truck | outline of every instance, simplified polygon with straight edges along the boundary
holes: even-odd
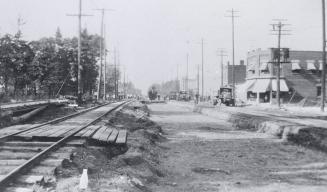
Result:
[[[214,100],[214,105],[215,105],[219,104],[217,103],[224,104],[227,106],[235,106],[235,100],[233,96],[233,88],[230,86],[223,86],[225,87],[221,87],[218,91],[218,95],[216,96],[217,100],[215,102]]]
[[[178,100],[181,101],[189,101],[190,99],[189,95],[187,91],[180,91],[178,95]]]

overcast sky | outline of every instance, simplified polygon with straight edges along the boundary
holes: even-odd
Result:
[[[195,76],[197,65],[201,63],[201,48],[200,43],[202,37],[205,42],[204,53],[205,71],[205,92],[216,89],[219,85],[219,59],[216,53],[218,48],[224,48],[229,56],[225,59],[231,61],[231,19],[224,16],[228,15],[227,10],[234,8],[240,17],[235,19],[235,52],[237,64],[241,58],[246,60],[247,51],[259,48],[265,49],[277,45],[277,37],[270,35],[272,19],[287,19],[286,23],[292,24],[286,28],[291,30],[291,35],[282,37],[282,46],[289,47],[294,50],[321,50],[321,0],[315,0],[83,0],[83,13],[95,16],[83,18],[83,26],[88,28],[90,33],[100,33],[100,13],[93,10],[99,8],[115,9],[115,11],[106,13],[105,23],[109,48],[117,47],[120,52],[121,65],[125,66],[128,77],[136,86],[144,91],[153,83],[160,83],[175,78],[177,74],[177,66],[179,66],[179,76],[185,76],[186,62],[186,52],[190,53],[190,77]],[[67,17],[66,14],[78,12],[78,0],[0,0],[0,34],[17,32],[17,20],[20,14],[26,24],[22,26],[23,37],[28,40],[32,40],[47,36],[53,36],[58,26],[61,30],[64,37],[70,37],[77,34],[77,17]]]

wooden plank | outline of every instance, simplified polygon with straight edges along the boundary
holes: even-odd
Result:
[[[84,146],[86,143],[85,144],[86,140],[84,139],[76,139],[66,142],[65,146],[78,147]]]
[[[120,130],[117,137],[116,142],[116,144],[126,144],[127,140],[127,131],[125,130]]]
[[[49,137],[58,137],[64,133],[65,133],[74,127],[68,126],[66,127],[65,128],[53,133],[50,135],[47,136]]]
[[[10,187],[5,190],[8,192],[34,192],[34,189],[25,187]]]
[[[82,137],[84,135],[89,135],[95,131],[101,126],[98,125],[91,125],[87,127],[75,135],[75,136],[80,137]]]
[[[92,136],[92,139],[94,139],[98,140],[99,138],[102,134],[102,133],[108,128],[104,126],[100,126],[102,127],[98,129],[96,133]]]
[[[17,135],[17,136],[26,137],[30,137],[34,135],[32,134],[36,134],[38,133],[49,129],[49,126],[44,126],[28,131],[22,133]]]
[[[59,131],[64,129],[68,126],[52,126],[51,129],[50,129],[47,131],[42,132],[36,136],[42,137],[43,135],[43,137],[51,135],[56,132],[60,132]]]
[[[12,159],[10,160],[0,160],[0,166],[17,166],[21,165],[27,161],[23,159]]]
[[[74,128],[69,130],[69,131],[66,132],[61,135],[60,136],[60,137],[64,137],[69,135],[78,130],[80,128],[78,127],[74,127]]]
[[[8,146],[2,145],[4,146],[0,146],[0,153],[1,151],[5,151],[22,152],[33,152],[37,153],[43,150],[46,147],[42,147],[36,146],[38,147],[28,146],[22,146],[18,147],[14,146]]]
[[[26,146],[37,147],[48,147],[53,144],[55,143],[53,142],[31,142],[15,141],[8,141],[10,142],[6,142],[2,145],[7,146],[15,146],[20,147],[20,146],[24,147],[24,146],[28,147]]]
[[[33,184],[40,183],[44,181],[44,176],[40,175],[30,175],[26,176],[23,176],[18,178],[18,183],[29,184]]]
[[[65,135],[73,130],[75,130],[79,127],[71,126],[73,127],[67,127],[66,129],[62,130],[59,132],[53,133],[55,134],[50,135],[50,137],[64,137]]]
[[[102,134],[99,138],[98,140],[100,141],[107,142],[107,140],[110,135],[113,131],[113,129],[111,128],[107,128]]]
[[[118,130],[116,129],[114,129],[110,136],[108,138],[107,142],[110,143],[114,143],[118,135]]]
[[[85,128],[76,134],[75,135],[75,136],[80,137],[90,129],[91,129],[91,126],[89,126]]]
[[[90,126],[90,129],[81,136],[83,138],[88,138],[92,136],[98,129],[100,129],[101,126]]]

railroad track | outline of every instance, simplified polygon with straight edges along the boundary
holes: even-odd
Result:
[[[130,102],[118,102],[88,109],[81,112],[41,124],[22,131],[17,132],[0,138],[0,192],[31,192],[35,191],[35,187],[40,185],[47,180],[51,180],[56,171],[56,168],[71,159],[71,152],[75,146],[82,146],[84,139],[92,139],[100,143],[122,145],[126,144],[127,138],[127,134],[126,130],[118,130],[114,128],[105,126],[97,126],[93,124],[109,113],[120,109]]]

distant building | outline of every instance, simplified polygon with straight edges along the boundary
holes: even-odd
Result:
[[[282,63],[281,66],[280,80],[281,102],[297,102],[304,98],[314,100],[321,95],[321,85],[320,81],[322,65],[321,59],[322,57],[322,52],[316,51],[289,51],[290,60],[289,58],[290,63]],[[247,60],[247,71],[245,87],[247,100],[258,102],[275,102],[276,97],[277,83],[276,77],[277,73],[277,67],[271,62],[272,58],[272,50],[263,50],[259,49],[248,53]]]
[[[241,60],[239,65],[234,65],[235,80],[235,84],[241,84],[245,82],[246,80],[246,67],[244,64],[244,60]],[[233,67],[229,62],[227,66],[225,66],[224,73],[224,85],[228,84],[229,85],[233,84]]]

